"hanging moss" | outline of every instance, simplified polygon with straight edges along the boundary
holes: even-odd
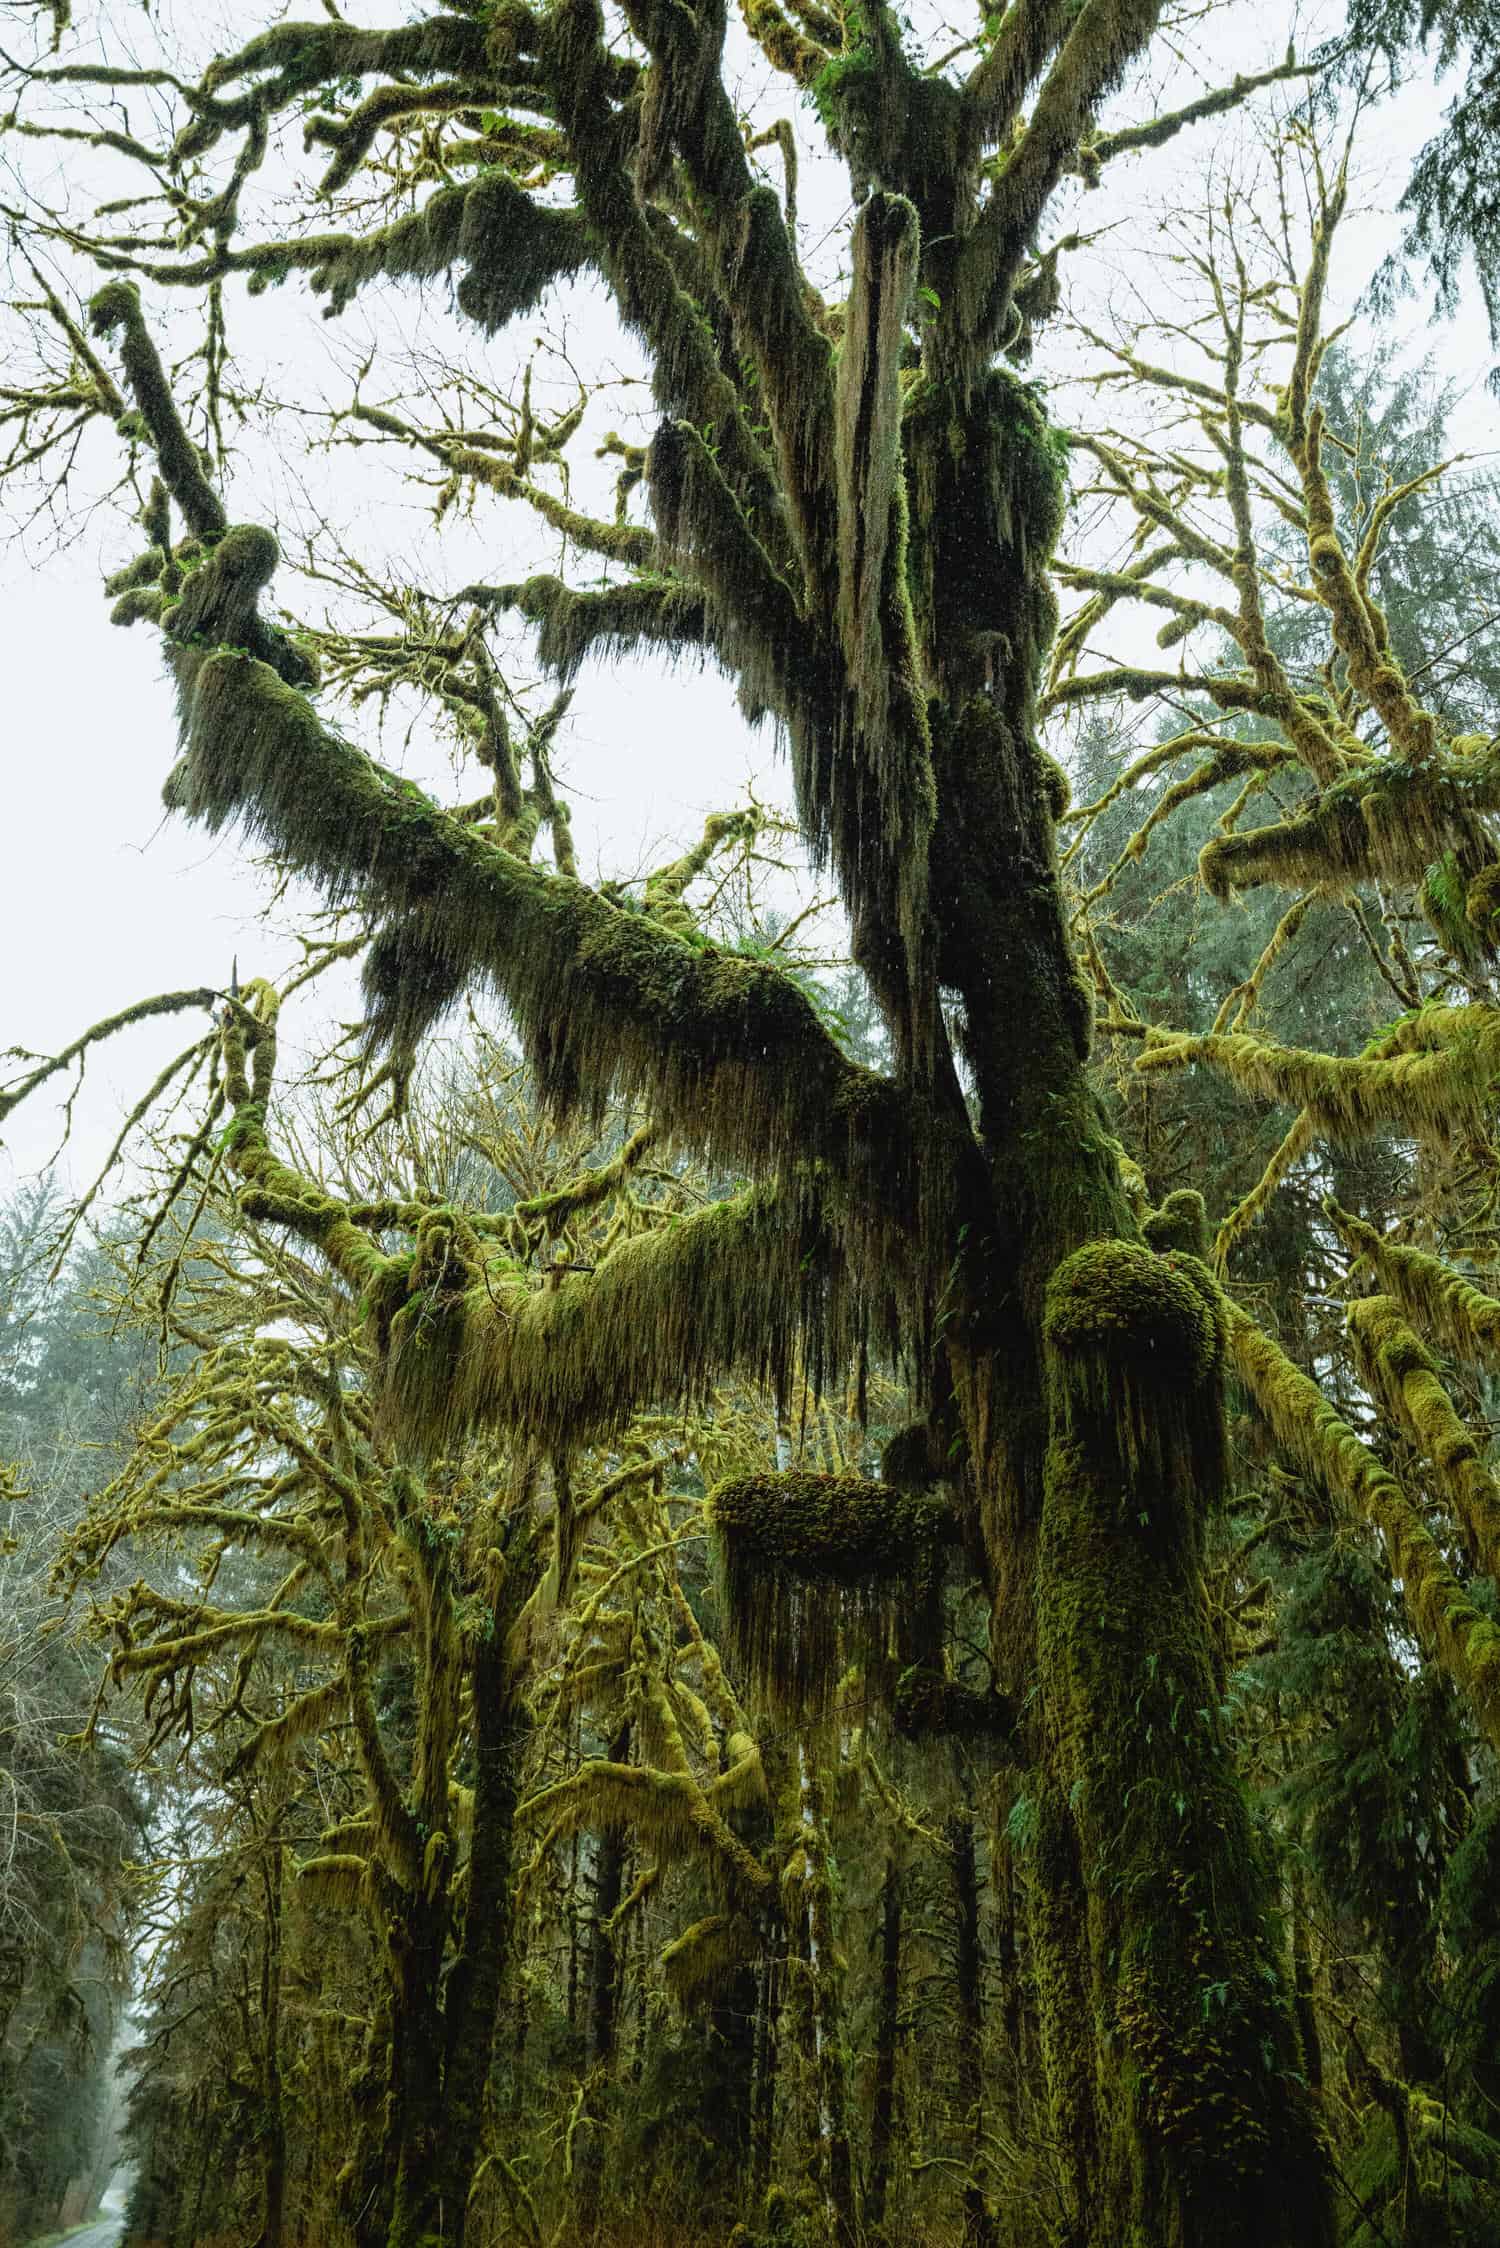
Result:
[[[619,1764],[600,1759],[588,1762],[574,1775],[542,1790],[521,1806],[518,1816],[531,1826],[543,1828],[554,1843],[581,1831],[633,1833],[645,1849],[675,1861],[685,1859],[701,1867],[726,1901],[739,1908],[765,1898],[774,1879],[727,1822],[727,1815],[743,1809],[742,1774],[734,1770],[701,1787],[688,1771],[663,1771],[639,1764]]]
[[[1301,811],[1270,826],[1213,838],[1201,853],[1199,865],[1203,885],[1222,902],[1234,891],[1273,881],[1285,887],[1339,892],[1366,881],[1420,882],[1431,862],[1452,848],[1477,871],[1494,859],[1482,816],[1500,809],[1500,750],[1485,757],[1410,763],[1393,757],[1335,782]]]
[[[730,1646],[752,1689],[765,1692],[777,1707],[815,1717],[826,1714],[846,1663],[862,1647],[884,1655],[899,1610],[921,1598],[921,1587],[934,1581],[956,1532],[956,1519],[946,1506],[860,1477],[785,1471],[723,1482],[710,1494],[709,1516],[715,1534]]]
[[[846,1060],[802,989],[770,963],[686,945],[642,915],[622,912],[580,884],[522,863],[493,846],[323,728],[309,704],[262,664],[222,651],[202,660],[185,713],[188,751],[174,787],[185,810],[217,828],[236,822],[271,843],[287,866],[316,878],[330,899],[354,897],[394,917],[432,914],[455,976],[491,979],[509,1005],[544,1099],[557,1109],[599,1116],[611,1095],[646,1099],[665,1131],[681,1130],[728,1163],[758,1171],[823,1157],[853,1184],[866,1164],[871,1188],[859,1205],[860,1222],[888,1237],[894,1253],[917,1212],[919,1178],[952,1176],[929,1146],[920,1170],[898,1090]]]
[[[648,453],[646,477],[663,556],[703,588],[715,618],[714,637],[739,681],[747,703],[789,714],[800,698],[792,680],[807,636],[793,588],[778,571],[704,437],[692,426],[668,420],[659,426]]]
[[[1471,1132],[1483,1132],[1493,1111],[1495,1081],[1500,1072],[1500,1013],[1479,1004],[1454,1008],[1435,1003],[1413,1013],[1356,1057],[1338,1057],[1291,1047],[1243,1031],[1201,1035],[1153,1034],[1135,1063],[1137,1071],[1150,1072],[1203,1060],[1248,1092],[1306,1110],[1312,1122],[1338,1142],[1353,1140],[1391,1124],[1441,1144]]]
[[[1301,1373],[1239,1307],[1226,1300],[1229,1344],[1235,1370],[1287,1454],[1333,1495],[1381,1532],[1415,1632],[1467,1699],[1487,1740],[1500,1747],[1500,1627],[1480,1610],[1454,1576],[1421,1514],[1398,1484],[1308,1377]]]
[[[1381,1236],[1375,1229],[1329,1200],[1323,1207],[1356,1258],[1370,1265],[1380,1286],[1396,1297],[1419,1325],[1470,1363],[1488,1367],[1500,1362],[1500,1302],[1434,1255]]]
[[[402,1300],[397,1313],[371,1296],[371,1316],[388,1320],[387,1375],[403,1426],[412,1440],[439,1447],[457,1430],[489,1425],[522,1432],[537,1442],[568,1444],[617,1430],[637,1408],[701,1400],[711,1379],[731,1367],[774,1388],[785,1385],[800,1356],[817,1379],[825,1365],[847,1365],[855,1344],[855,1319],[838,1260],[819,1236],[816,1216],[764,1192],[726,1201],[619,1244],[599,1267],[538,1290],[506,1256],[447,1232],[441,1269],[428,1257],[398,1277],[393,1261],[387,1276]]]
[[[1404,1318],[1399,1305],[1390,1296],[1376,1295],[1351,1301],[1346,1316],[1367,1381],[1394,1409],[1428,1459],[1460,1523],[1471,1561],[1480,1572],[1500,1580],[1500,1487],[1482,1460],[1478,1444],[1453,1405],[1434,1360]]]
[[[650,647],[678,660],[688,650],[718,653],[717,634],[703,590],[692,584],[669,580],[634,581],[592,592],[576,592],[552,576],[538,576],[517,585],[467,588],[464,597],[495,608],[514,609],[538,627],[537,651],[544,668],[567,685],[587,660],[613,661]]]
[[[862,205],[854,229],[852,284],[838,366],[835,430],[839,524],[839,627],[862,726],[872,734],[884,723],[888,661],[882,638],[880,610],[886,551],[891,536],[893,503],[901,477],[901,358],[906,315],[915,279],[919,243],[916,213],[904,199],[877,192]]]
[[[674,2001],[686,2012],[694,2012],[732,1981],[758,1953],[758,1938],[752,1922],[742,1913],[714,1913],[692,1923],[660,1954],[660,1966]]]
[[[336,236],[296,248],[297,262],[311,265],[311,287],[328,298],[327,316],[341,314],[362,287],[379,278],[430,279],[464,268],[455,290],[459,308],[489,335],[536,307],[550,287],[583,271],[595,258],[589,232],[580,212],[541,204],[498,170],[463,185],[439,189],[416,212],[366,236]]]
[[[425,1036],[441,1022],[463,993],[464,980],[459,963],[421,915],[408,914],[377,931],[366,952],[361,979],[366,1008],[364,1035],[370,1052],[391,1055],[403,1080],[409,1076]]]
[[[1465,2243],[1483,2244],[1495,2238],[1500,2227],[1500,2137],[1464,2121],[1442,2099],[1377,2072],[1377,2095],[1364,2111],[1362,2134],[1347,2163],[1348,2185],[1359,2211],[1345,2236],[1344,2248],[1384,2248],[1393,2238],[1433,2248],[1462,2248]]]

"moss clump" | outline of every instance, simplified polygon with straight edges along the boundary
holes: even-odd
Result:
[[[1224,1441],[1219,1381],[1224,1353],[1220,1293],[1206,1269],[1194,1258],[1176,1253],[1163,1257],[1132,1243],[1109,1241],[1089,1244],[1067,1259],[1048,1285],[1044,1331],[1049,1357],[1054,1425],[1066,1432],[1105,1429],[1126,1467],[1119,1504],[1130,1507],[1130,1491],[1139,1483],[1198,1499],[1216,1487],[1221,1473]]]
[[[241,650],[270,667],[289,686],[306,688],[317,684],[317,665],[288,635],[259,616],[259,601],[280,563],[280,550],[274,535],[259,525],[245,524],[227,528],[185,580],[180,596],[164,612],[163,619],[178,681],[179,703],[186,723],[186,706],[204,657],[225,647]]]
[[[901,1607],[911,1607],[935,1583],[958,1526],[948,1507],[862,1478],[790,1471],[735,1479],[714,1488],[708,1507],[717,1545],[730,1644],[750,1683],[783,1708],[815,1717],[826,1714],[848,1655],[864,1645],[884,1657]]]
[[[1151,1211],[1142,1222],[1143,1238],[1151,1249],[1162,1255],[1181,1254],[1205,1260],[1208,1250],[1208,1235],[1204,1197],[1195,1189],[1178,1189],[1169,1194],[1159,1208]]]
[[[437,190],[419,210],[372,235],[328,237],[297,250],[298,262],[310,264],[312,288],[328,297],[327,316],[341,314],[359,290],[378,278],[431,279],[464,268],[455,290],[459,308],[489,334],[535,308],[549,287],[582,271],[594,258],[590,234],[580,212],[541,205],[502,172],[490,172],[468,184]]]
[[[857,1475],[831,1475],[792,1470],[736,1479],[717,1485],[710,1496],[710,1517],[724,1551],[734,1548],[751,1565],[774,1570],[803,1582],[848,1586],[905,1576],[955,1536],[955,1518],[947,1507]]]

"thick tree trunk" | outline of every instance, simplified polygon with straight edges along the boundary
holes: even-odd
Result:
[[[1316,2119],[1293,2069],[1294,2041],[1261,1871],[1218,1717],[1197,1550],[1202,1513],[1219,1498],[1220,1353],[1213,1284],[1194,1260],[1147,1250],[1121,1182],[1118,1149],[1088,1074],[1091,1002],[1072,955],[1053,839],[1067,784],[1036,743],[1035,695],[1056,614],[1045,571],[1062,508],[1062,464],[1035,395],[999,367],[965,387],[930,384],[905,417],[914,608],[943,711],[933,733],[938,812],[932,860],[940,981],[958,996],[959,1040],[973,1080],[991,1204],[964,1247],[967,1317],[948,1322],[948,1371],[970,1458],[993,1611],[993,1652],[1001,1685],[1029,1708],[1028,1920],[1054,2142],[1064,2163],[1076,2248],[1187,2248],[1188,2242],[1306,2248],[1329,2237],[1326,2172]]]
[[[1092,2088],[1097,2153],[1078,2212],[1082,2241],[1170,2248],[1310,2248],[1333,2239],[1326,2153],[1302,2076],[1269,1879],[1222,1728],[1200,1565],[1202,1514],[1222,1497],[1222,1328],[1216,1286],[1196,1257],[1110,1241],[1078,1251],[1057,1271],[1048,1294],[1047,1343],[1052,1430],[1038,1559],[1038,1669],[1058,1840],[1085,1872],[1087,2033],[1050,2014],[1057,2079],[1076,2073]]]

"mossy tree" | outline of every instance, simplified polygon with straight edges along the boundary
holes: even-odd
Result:
[[[725,73],[725,14],[631,0],[618,27],[590,0],[503,0],[376,32],[339,21],[275,26],[190,77],[66,61],[27,72],[26,102],[168,97],[177,132],[81,126],[97,150],[168,181],[169,243],[67,236],[112,272],[81,321],[47,288],[69,375],[33,400],[45,458],[67,411],[107,419],[150,471],[143,552],[111,581],[118,619],[160,628],[179,689],[183,751],[167,785],[175,810],[265,841],[281,866],[371,915],[370,1024],[398,1095],[421,1034],[472,984],[500,994],[552,1109],[598,1118],[612,1094],[641,1101],[655,1133],[756,1184],[536,1290],[509,1237],[460,1210],[411,1204],[361,1219],[279,1159],[270,1129],[275,995],[263,984],[229,1002],[222,1100],[244,1217],[295,1237],[355,1298],[394,1427],[427,1454],[488,1429],[549,1449],[604,1435],[729,1369],[785,1390],[799,1352],[816,1377],[882,1347],[910,1370],[925,1418],[877,1488],[762,1476],[719,1494],[716,1513],[766,1676],[785,1674],[789,1614],[822,1620],[799,1690],[826,1706],[841,1624],[883,1615],[942,1517],[989,1605],[991,1654],[1035,1822],[1025,1885],[1052,2134],[1065,2151],[1062,2234],[1080,2243],[1323,2242],[1332,2222],[1321,2128],[1301,2075],[1270,1884],[1229,1760],[1201,1584],[1205,1522],[1222,1496],[1222,1390],[1230,1357],[1277,1427],[1391,1538],[1420,1618],[1494,1733],[1500,1645],[1400,1490],[1209,1277],[1191,1209],[1147,1222],[1090,1074],[1092,991],[1071,939],[1054,841],[1067,787],[1037,738],[1055,607],[1048,568],[1066,504],[1063,448],[1038,391],[1007,365],[1056,301],[1056,255],[1036,246],[1059,186],[1236,105],[1257,81],[1110,135],[1097,111],[1158,33],[1160,0],[1018,1],[942,65],[888,8],[745,7],[748,37],[812,103],[855,192],[846,301],[821,297],[800,261],[791,206],[756,178]],[[469,587],[465,619],[412,675],[493,776],[482,802],[449,809],[375,765],[318,707],[315,652],[261,608],[280,556],[268,528],[233,524],[153,336],[162,291],[202,292],[218,339],[230,284],[261,288],[304,274],[335,315],[376,284],[449,280],[461,316],[491,336],[578,274],[597,278],[649,360],[660,424],[623,476],[615,520],[579,512],[541,479],[572,433],[521,406],[486,446],[379,409],[368,427],[440,465],[453,485],[520,498],[606,575],[601,588],[541,576]],[[1230,632],[1246,659],[1227,706],[1270,714],[1321,793],[1306,817],[1214,845],[1204,875],[1216,896],[1279,868],[1316,884],[1451,848],[1479,928],[1489,760],[1456,766],[1391,654],[1357,556],[1345,553],[1320,463],[1318,284],[1305,291],[1285,395],[1254,414],[1241,398],[1236,299],[1214,420],[1229,543],[1172,532],[1172,550],[1228,575],[1238,607],[1221,611],[1130,574],[1124,590]],[[890,1048],[885,1072],[856,1066],[792,975],[704,940],[681,913],[682,861],[635,902],[579,882],[550,773],[548,723],[512,741],[488,636],[519,619],[563,685],[587,659],[645,647],[711,658],[787,740],[802,838],[833,873]],[[1480,1005],[1402,1025],[1374,1056],[1337,1064],[1234,1031],[1145,1041],[1147,1066],[1218,1063],[1249,1090],[1293,1097],[1315,1129],[1402,1116],[1451,1131],[1479,1125],[1500,1041]],[[1269,417],[1300,475],[1314,584],[1339,656],[1334,689],[1311,697],[1279,673],[1261,626],[1244,432]],[[294,117],[330,159],[318,188],[352,223],[249,238],[263,165]],[[809,1927],[820,1911],[818,1772],[803,1787]],[[221,428],[223,342],[205,350],[199,429]],[[1065,677],[1080,640],[1067,632],[1053,667],[1055,702],[1102,691]],[[388,667],[389,650],[343,648],[340,686]]]
[[[1444,1952],[1445,1889],[1482,1856],[1490,1823],[1495,1733],[1488,1223],[1494,1173],[1494,1071],[1477,1050],[1497,1022],[1489,909],[1496,709],[1487,655],[1486,536],[1446,549],[1442,530],[1482,505],[1483,484],[1421,434],[1371,415],[1327,338],[1324,311],[1354,151],[1347,146],[1303,179],[1302,248],[1275,276],[1249,247],[1251,195],[1234,195],[1195,228],[1210,374],[1184,377],[1145,331],[1114,345],[1105,381],[1127,367],[1152,401],[1150,433],[1096,445],[1100,489],[1129,510],[1139,560],[1120,572],[1068,568],[1083,602],[1060,638],[1051,687],[1057,708],[1119,707],[1168,674],[1080,658],[1083,635],[1138,600],[1164,616],[1160,646],[1183,651],[1170,692],[1185,716],[1077,816],[1084,830],[1121,814],[1122,824],[1075,909],[1106,1003],[1120,1083],[1149,1100],[1185,1066],[1213,1080],[1176,1104],[1201,1119],[1248,1093],[1259,1105],[1269,1162],[1216,1197],[1213,1261],[1261,1315],[1231,1309],[1228,1347],[1248,1403],[1275,1440],[1242,1453],[1239,1522],[1222,1562],[1249,1704],[1260,1713],[1267,1798],[1291,1845],[1300,1985],[1339,1980],[1338,1941],[1326,1930],[1309,1945],[1305,1911],[1330,1912],[1377,1978],[1379,2034],[1334,2042],[1361,2143],[1350,2167],[1369,2240],[1389,2221],[1444,2237],[1482,2237],[1494,2207],[1486,2098],[1457,2033],[1470,1974]],[[1190,911],[1179,981],[1196,978],[1197,1031],[1176,1027],[1140,968],[1151,950],[1115,911],[1119,889],[1180,857],[1191,834],[1208,894],[1240,907],[1237,972],[1216,1008],[1209,975],[1224,941],[1208,903]],[[1432,2185],[1444,2114],[1462,2139],[1464,2178],[1447,2200]],[[1316,983],[1336,929],[1348,932],[1339,984],[1364,996],[1343,1016]],[[1265,153],[1272,178],[1289,188],[1308,144],[1296,122]],[[1134,786],[1148,798],[1145,818],[1127,815]]]

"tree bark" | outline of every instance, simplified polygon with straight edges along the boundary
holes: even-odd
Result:
[[[894,2118],[900,2004],[903,1907],[900,1867],[893,1853],[887,1856],[882,1888],[880,1975],[866,2214],[872,2232],[884,2224],[889,2185]]]

